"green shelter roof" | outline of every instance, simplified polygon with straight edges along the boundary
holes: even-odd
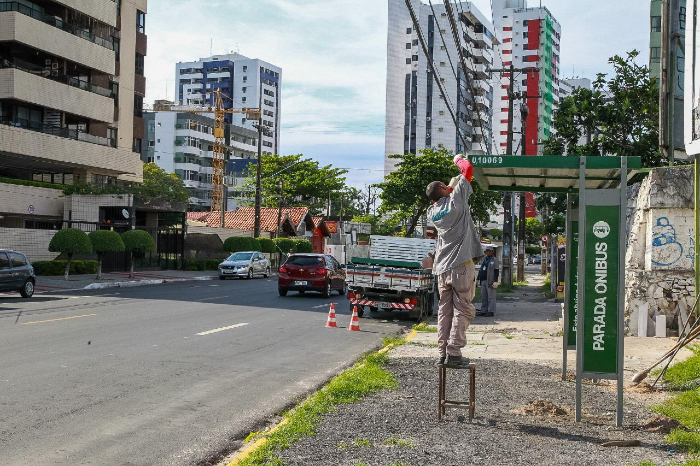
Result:
[[[579,181],[581,157],[577,156],[509,156],[485,155],[483,156],[471,156],[470,160],[474,168],[475,180],[484,190],[564,193],[578,191]],[[585,156],[586,164],[585,176],[587,189],[611,189],[619,186],[622,158],[615,156]],[[640,157],[627,157],[627,182],[642,168]]]

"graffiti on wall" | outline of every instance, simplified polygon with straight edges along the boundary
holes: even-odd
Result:
[[[687,236],[677,234],[676,228],[669,218],[664,216],[658,218],[652,229],[652,266],[661,267],[687,268],[692,267],[694,255],[694,244],[690,244],[693,238],[692,229]]]

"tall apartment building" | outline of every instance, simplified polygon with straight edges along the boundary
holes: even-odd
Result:
[[[388,0],[389,13],[387,47],[386,122],[385,151],[385,174],[394,170],[395,160],[387,157],[393,154],[415,153],[426,148],[445,148],[453,151],[474,154],[487,154],[491,146],[491,118],[493,99],[492,79],[486,71],[493,65],[495,49],[498,43],[491,22],[470,2],[452,2],[457,16],[459,44],[454,41],[444,4],[434,4],[435,15],[429,5],[419,0],[412,0],[412,4],[429,50],[427,57],[424,53],[404,0]],[[457,117],[460,129],[468,144],[465,148],[431,72],[428,60],[433,60],[440,79],[448,95],[448,100]],[[459,66],[458,47],[462,48],[472,80],[474,95],[468,89],[463,71]],[[451,71],[450,58],[457,69]]]
[[[514,105],[514,153],[533,155],[541,154],[541,143],[552,135],[552,126],[553,112],[559,100],[560,44],[561,26],[546,7],[527,7],[527,0],[493,0],[493,22],[502,39],[502,45],[494,60],[496,68],[508,68],[512,65],[516,68],[536,67],[537,70],[513,74],[503,73],[497,83],[494,99],[494,131],[496,146],[493,153],[505,154],[507,147],[509,98],[508,89],[512,78],[516,96],[526,92],[529,112],[526,121],[526,136],[525,153],[520,143],[522,126],[520,107],[522,99],[516,98]]]
[[[210,103],[213,95],[206,93],[219,89],[230,98],[224,98],[225,108],[261,107],[263,123],[272,135],[262,137],[262,150],[264,154],[279,153],[282,69],[260,59],[251,59],[237,53],[223,55],[217,55],[192,62],[180,62],[176,64],[176,101],[184,105]],[[247,120],[246,114],[227,114],[226,122],[252,130],[257,122]]]
[[[586,78],[562,78],[559,82],[559,91],[558,96],[560,101],[561,100],[571,95],[575,89],[580,88],[591,90],[592,88],[592,83],[590,79]]]
[[[649,58],[650,74],[650,78],[660,79],[661,75],[662,44],[663,40],[662,32],[663,20],[664,4],[663,0],[650,0],[650,54]]]
[[[167,172],[176,174],[182,179],[190,193],[189,210],[209,210],[211,204],[214,119],[210,116],[186,113],[166,112],[148,112],[144,114],[146,130],[146,142],[142,151],[143,162],[153,162]],[[226,146],[224,150],[226,161],[225,183],[227,187],[227,209],[235,210],[237,203],[244,194],[240,193],[246,163],[256,162],[258,132],[248,128],[227,124],[225,130]]]
[[[142,104],[145,93],[144,61],[147,45],[145,32],[147,0],[88,0],[84,1],[48,0],[0,0],[0,176],[11,178],[65,184],[84,182],[103,184],[115,183],[119,180],[140,182],[142,178],[141,141],[143,137]],[[7,205],[0,189],[0,206]]]

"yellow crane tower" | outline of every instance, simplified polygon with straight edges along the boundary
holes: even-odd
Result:
[[[211,212],[221,212],[220,222],[223,227],[225,209],[223,193],[225,132],[225,114],[244,113],[249,120],[260,120],[261,108],[237,108],[228,109],[224,108],[223,97],[230,98],[217,89],[206,94],[214,94],[214,105],[178,105],[161,102],[157,102],[154,106],[154,111],[162,111],[197,114],[214,113],[214,128],[213,132],[214,140],[213,150],[212,173]]]

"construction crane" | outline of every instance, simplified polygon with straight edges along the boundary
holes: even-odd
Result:
[[[226,208],[223,194],[224,178],[225,114],[241,113],[246,114],[246,119],[259,121],[261,114],[260,108],[235,108],[225,109],[223,98],[231,99],[218,89],[206,93],[214,96],[213,105],[177,105],[159,101],[154,104],[154,111],[161,111],[198,114],[209,113],[214,113],[214,128],[213,133],[214,137],[212,171],[211,212],[220,212],[220,223],[223,227]]]

